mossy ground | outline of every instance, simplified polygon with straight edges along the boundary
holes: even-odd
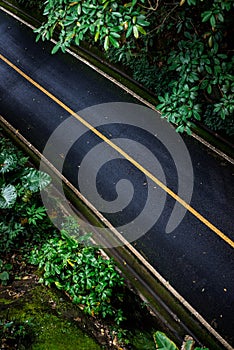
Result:
[[[28,334],[16,347],[7,347],[4,349],[31,350],[102,350],[117,348],[110,345],[107,335],[108,331],[105,325],[99,323],[93,318],[84,314],[80,308],[72,303],[66,295],[58,290],[38,284],[38,277],[32,269],[27,270],[27,274],[20,274],[19,279],[12,281],[9,285],[0,287],[0,321],[8,320],[23,324],[28,324],[27,330]],[[123,338],[130,338],[131,342],[130,349],[141,350],[153,350],[155,347],[152,335],[152,330],[146,331],[143,326],[141,316],[138,317],[138,313],[146,313],[139,303],[139,310],[125,322],[124,329],[128,328],[131,333],[126,334]],[[136,301],[132,300],[135,306]],[[0,340],[0,349],[1,347],[1,338]],[[130,348],[127,345],[126,349]]]
[[[38,334],[36,342],[32,345],[32,350],[65,350],[63,349],[72,350],[76,349],[83,350],[97,350],[101,349],[90,337],[72,323],[55,316],[48,313],[44,313],[39,322],[36,326],[38,330]]]
[[[29,276],[29,278],[13,282],[12,285],[0,288],[0,320],[5,320],[17,322],[26,322],[30,325],[31,337],[29,332],[28,337],[16,348],[18,349],[45,350],[96,350],[100,350],[103,348],[98,345],[90,334],[86,333],[81,327],[84,327],[80,315],[80,311],[72,304],[58,293],[41,285],[38,285],[35,276]]]

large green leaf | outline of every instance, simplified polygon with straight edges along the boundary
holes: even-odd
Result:
[[[16,168],[17,166],[17,158],[9,154],[5,151],[0,154],[0,173],[6,173]]]
[[[5,209],[12,208],[15,203],[17,197],[17,193],[15,187],[15,186],[8,184],[10,185],[5,185],[1,188],[0,193],[0,207],[1,209]]]
[[[2,286],[7,285],[7,281],[9,280],[9,273],[6,271],[2,271],[4,272],[0,273],[0,278],[1,284],[4,285]]]
[[[160,350],[178,350],[178,348],[173,341],[170,340],[163,332],[157,331],[154,335],[154,339],[156,344],[156,348]]]
[[[43,172],[39,171],[35,169],[28,168],[26,171],[26,173],[22,178],[21,177],[23,186],[33,192],[37,192],[48,186],[51,181],[51,177],[47,174]]]

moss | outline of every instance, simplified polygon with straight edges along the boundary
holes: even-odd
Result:
[[[49,314],[45,313],[39,320],[37,319],[36,329],[37,331],[36,336],[37,334],[36,340],[32,347],[32,350],[65,350],[63,349],[70,350],[99,350],[100,348],[90,337],[71,323],[65,320],[61,320],[59,317]]]
[[[136,331],[133,337],[133,339],[131,339],[132,343],[134,346],[136,350],[155,350],[156,348],[156,346],[153,340],[152,334],[151,333],[143,332]]]
[[[12,301],[4,298],[0,298],[0,305],[7,305],[12,303]]]
[[[30,292],[25,294],[17,299],[0,298],[1,304],[0,319],[6,319],[19,322],[28,322],[31,328],[31,341],[32,345],[28,348],[32,350],[65,350],[101,350],[101,348],[88,334],[83,331],[73,319],[77,315],[72,314],[70,320],[69,317],[64,317],[66,312],[68,314],[72,305],[68,300],[64,300],[58,293],[44,287],[36,285]],[[11,304],[10,309],[6,304]]]

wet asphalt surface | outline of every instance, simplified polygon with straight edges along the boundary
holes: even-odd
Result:
[[[234,267],[233,248],[225,242],[197,218],[188,211],[180,224],[170,233],[165,232],[175,201],[167,194],[163,208],[156,223],[143,236],[132,243],[162,275],[227,341],[234,345],[234,316]],[[59,53],[54,56],[50,55],[51,43],[35,43],[35,36],[31,30],[7,15],[0,12],[0,53],[75,111],[109,102],[123,102],[140,103],[114,84],[84,64],[70,56]],[[41,152],[56,129],[69,117],[69,113],[28,82],[4,62],[0,60],[0,114],[19,131],[30,142]],[[234,170],[233,166],[191,137],[182,136],[191,156],[194,175],[194,186],[191,205],[195,209],[230,238],[234,240],[233,224],[234,202]],[[131,200],[124,209],[109,214],[105,208],[102,213],[117,227],[134,220],[142,211],[147,200],[149,187],[155,184],[148,182],[146,176],[127,160],[120,157],[113,159],[115,155],[110,146],[104,144],[104,149],[95,153],[94,157],[107,159],[98,171],[96,182],[97,190],[101,198],[111,202],[117,198],[116,185],[121,178],[130,181],[134,187]],[[103,116],[102,121],[106,118],[106,124],[98,127],[99,131],[111,139],[123,138],[136,141],[151,151],[158,160],[164,172],[167,186],[177,192],[178,186],[175,164],[165,146],[150,134],[129,124],[126,116],[126,124],[109,121],[107,116]],[[76,128],[83,128],[81,137],[74,141],[74,132],[67,130],[61,137],[61,145],[70,137],[72,144],[64,161],[63,172],[70,181],[79,188],[78,177],[79,166],[88,152],[102,143],[98,137],[83,127],[76,121]],[[96,160],[91,158],[85,175],[88,185]],[[156,204],[166,194],[156,186]],[[145,220],[149,220],[153,213],[149,211]],[[112,155],[108,161],[108,151]],[[146,152],[140,148],[138,152]],[[147,151],[143,157],[147,158]],[[52,161],[56,164],[55,157]],[[186,173],[186,167],[182,170]]]

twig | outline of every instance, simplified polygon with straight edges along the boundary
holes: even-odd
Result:
[[[156,11],[159,5],[159,0],[156,0],[156,2],[155,6],[153,6],[150,0],[148,0],[149,7],[145,6],[141,4],[140,6],[148,10],[155,11]]]
[[[170,12],[166,15],[161,24],[160,24],[149,32],[147,33],[150,34],[158,29],[163,26],[165,22],[167,19],[179,5],[178,4],[174,6],[171,11],[168,11]]]

